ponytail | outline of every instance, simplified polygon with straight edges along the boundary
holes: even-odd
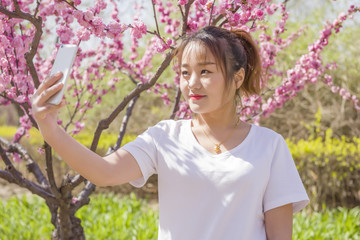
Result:
[[[253,40],[250,34],[243,30],[232,30],[231,33],[233,33],[240,42],[245,53],[246,57],[246,61],[240,62],[236,65],[235,69],[235,73],[243,67],[245,71],[245,75],[243,83],[240,89],[248,96],[255,94],[258,95],[261,91],[261,80],[262,68],[261,61],[258,49],[256,44]],[[234,53],[238,52],[232,49]],[[235,59],[238,58],[234,55]]]

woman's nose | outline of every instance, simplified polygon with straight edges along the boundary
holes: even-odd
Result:
[[[200,88],[201,85],[199,77],[195,74],[192,74],[188,82],[188,88],[191,89],[196,89]]]

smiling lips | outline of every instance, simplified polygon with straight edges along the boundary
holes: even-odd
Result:
[[[201,95],[195,94],[194,95],[190,95],[190,99],[195,100],[199,100],[203,98],[204,96],[205,98],[205,95]]]

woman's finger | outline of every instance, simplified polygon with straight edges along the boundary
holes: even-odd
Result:
[[[40,85],[35,94],[41,95],[43,91],[44,91],[53,85],[58,81],[60,80],[63,75],[60,71],[59,73],[56,74],[51,76],[43,81]]]
[[[58,83],[54,85],[53,85],[41,92],[39,96],[38,97],[37,104],[41,106],[41,105],[45,104],[47,100],[48,100],[55,94],[60,91],[63,86],[63,83]]]
[[[46,115],[54,112],[58,110],[62,107],[66,105],[64,102],[62,102],[58,105],[54,105],[50,104],[37,108],[36,118],[44,119],[46,116]]]

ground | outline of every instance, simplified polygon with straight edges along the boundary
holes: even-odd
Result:
[[[26,189],[22,188],[15,184],[12,184],[8,183],[2,179],[0,179],[0,199],[7,199],[11,197],[12,196],[21,196],[25,194],[27,194],[31,195],[31,192]]]

